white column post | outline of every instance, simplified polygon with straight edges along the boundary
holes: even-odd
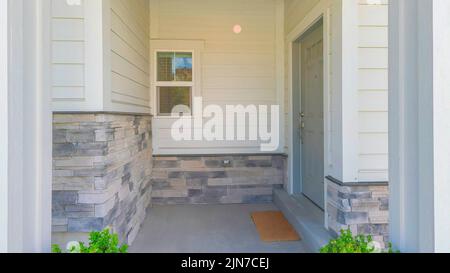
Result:
[[[450,215],[448,212],[450,205],[450,1],[444,0],[435,0],[433,8],[433,34],[434,48],[433,57],[434,63],[433,68],[434,72],[433,76],[434,90],[434,161],[434,177],[436,182],[434,190],[435,198],[434,202],[435,210],[435,251],[440,252],[450,252]]]
[[[450,171],[450,95],[449,91],[450,81],[450,30],[449,26],[450,2],[446,0],[423,1],[419,0],[391,0],[389,20],[390,20],[390,58],[390,97],[390,176],[391,198],[390,202],[391,228],[391,238],[395,246],[406,252],[450,252]]]
[[[0,253],[4,253],[8,251],[8,235],[9,231],[8,224],[8,194],[9,190],[8,185],[8,100],[7,102],[8,94],[8,5],[8,1],[0,1]]]
[[[359,178],[358,172],[359,166],[359,136],[358,132],[359,116],[358,108],[359,104],[358,89],[359,76],[358,71],[358,0],[342,0],[342,14],[341,41],[342,47],[340,51],[341,61],[340,73],[341,73],[341,118],[342,122],[341,126],[342,142],[342,182],[358,182]]]
[[[333,141],[333,170],[330,170],[333,177],[344,182],[358,182],[359,143],[358,124],[358,49],[358,4],[357,0],[341,0],[333,3],[332,20],[333,30],[331,43],[333,48],[332,61],[332,86],[331,117],[333,125],[332,135]]]
[[[24,22],[23,29],[23,58],[24,62],[23,69],[23,168],[23,247],[23,252],[49,252],[51,247],[52,204],[52,116],[50,86],[51,71],[50,66],[51,59],[50,55],[50,34],[51,24],[50,20],[51,0],[23,0],[24,4],[23,15]]]
[[[50,24],[48,13],[50,9],[49,0],[1,0],[0,9],[0,146],[0,252],[49,252],[51,242],[51,209],[52,121],[50,103],[49,85],[50,69],[49,38]]]

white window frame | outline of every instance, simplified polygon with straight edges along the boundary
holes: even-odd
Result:
[[[202,96],[202,77],[201,73],[202,69],[202,53],[204,49],[204,40],[165,40],[155,39],[150,42],[151,47],[150,58],[151,56],[150,64],[151,74],[150,72],[151,82],[152,114],[159,119],[167,119],[174,118],[169,115],[159,115],[158,87],[181,86],[179,87],[187,86],[192,88],[191,93],[191,114],[195,111],[193,108],[193,98],[196,97]],[[187,52],[192,53],[192,82],[159,82],[157,79],[157,52]]]
[[[158,49],[154,51],[154,62],[155,60],[154,68],[155,66],[154,73],[155,84],[156,94],[155,92],[156,103],[155,112],[158,117],[163,117],[170,116],[170,112],[168,115],[167,113],[161,114],[160,112],[159,95],[158,88],[163,87],[190,87],[191,89],[190,94],[190,98],[191,114],[187,116],[192,116],[193,104],[194,90],[196,79],[196,71],[195,53],[193,49],[187,50],[166,50]],[[192,53],[192,81],[158,81],[158,53]]]

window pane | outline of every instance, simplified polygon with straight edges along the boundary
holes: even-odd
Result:
[[[176,52],[158,52],[157,57],[158,61],[157,65],[158,69],[157,76],[158,74],[158,81],[192,81],[192,53]]]
[[[176,81],[192,81],[192,53],[176,53],[175,56],[176,56],[175,60],[175,73]]]
[[[159,114],[166,115],[171,114],[174,107],[180,105],[186,106],[191,110],[191,87],[158,87],[159,109]]]
[[[158,58],[157,56],[158,61],[157,66],[158,81],[174,81],[173,64],[173,60],[174,56],[173,53],[159,52],[158,53]]]

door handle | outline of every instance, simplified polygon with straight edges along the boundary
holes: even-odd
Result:
[[[302,112],[300,114],[300,128],[303,129],[305,128],[305,121],[304,123],[305,114],[306,113]]]
[[[299,124],[301,126],[298,126],[302,129],[305,128],[304,118],[305,116],[304,112],[302,112],[300,113]]]
[[[303,135],[304,131],[303,133],[305,126],[305,121],[304,123],[305,114],[306,113],[302,112],[300,114],[299,124],[300,122],[299,126],[300,128],[299,132],[300,130],[300,139],[302,146],[304,143]]]

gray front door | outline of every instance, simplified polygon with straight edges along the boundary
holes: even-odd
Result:
[[[301,161],[302,184],[303,194],[320,207],[324,209],[324,128],[323,99],[323,28],[321,24],[304,36],[301,42],[301,106],[300,121],[301,119],[301,148],[302,152]]]

